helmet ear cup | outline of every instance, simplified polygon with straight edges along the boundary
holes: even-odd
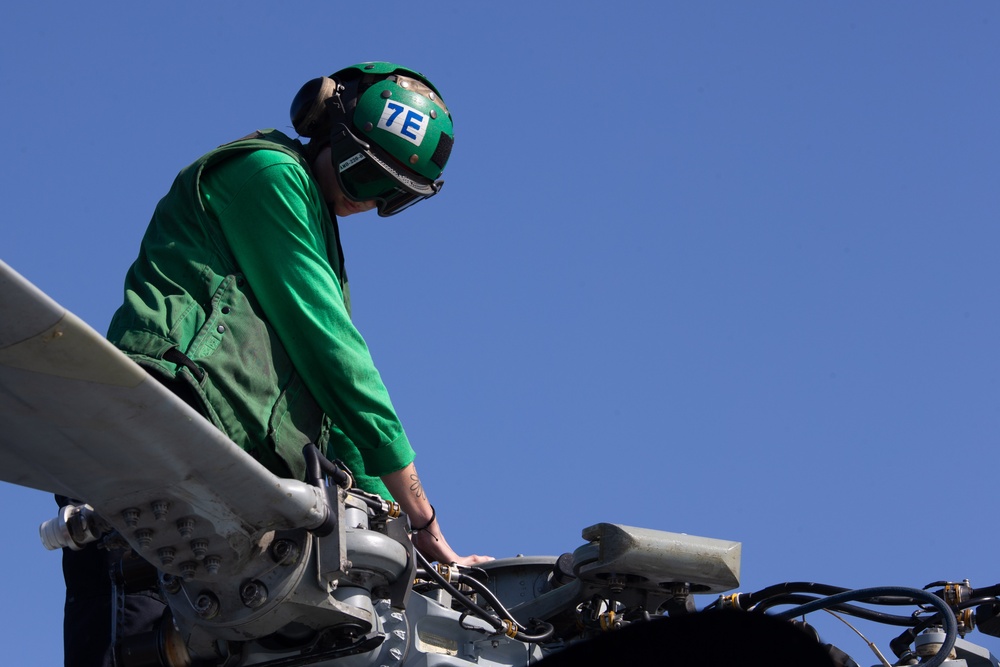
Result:
[[[309,138],[324,137],[329,134],[330,129],[329,125],[327,101],[337,92],[338,84],[330,77],[320,77],[311,80],[304,84],[294,98],[290,110],[290,115],[294,129],[301,136]]]

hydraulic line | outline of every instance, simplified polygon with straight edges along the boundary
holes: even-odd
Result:
[[[303,447],[303,454],[305,461],[305,481],[313,486],[322,487],[322,481],[324,473],[331,478],[336,485],[346,489],[353,486],[353,478],[338,465],[328,460],[313,443],[309,443]]]
[[[414,553],[423,571],[475,616],[489,624],[496,632],[526,643],[537,643],[547,640],[554,632],[553,625],[534,619],[534,624],[544,631],[539,634],[530,635],[521,630],[520,626],[511,620],[501,618],[487,611],[461,592],[434,569],[422,554],[414,548]]]
[[[477,594],[487,600],[492,608],[496,611],[499,616],[513,622],[518,625],[518,630],[527,630],[524,626],[518,624],[516,620],[487,586],[477,579],[460,572],[455,580],[456,583],[466,585],[474,589]],[[425,570],[421,568],[417,570],[416,575],[418,578],[429,579],[431,575]]]
[[[375,495],[366,493],[353,487],[355,481],[352,475],[338,464],[327,459],[314,444],[310,443],[303,448],[303,454],[305,461],[305,481],[311,485],[321,488],[325,486],[324,477],[330,480],[337,486],[348,491],[353,497],[362,501],[378,515],[386,514],[391,518],[396,518],[401,514],[398,503],[386,501]]]
[[[422,569],[443,588],[478,618],[488,623],[500,634],[506,630],[502,619],[488,612],[462,593],[433,568],[423,555],[415,547],[413,551]]]
[[[748,610],[765,600],[786,593],[802,593],[827,596],[848,592],[855,589],[810,582],[786,582],[773,585],[752,593],[745,594],[741,593],[732,596],[732,600],[737,609]],[[891,605],[913,605],[912,599],[904,597],[890,596],[870,599],[865,601],[872,604]]]
[[[972,592],[971,597],[982,598],[986,597],[991,598],[1000,596],[1000,584],[995,584],[987,587],[973,589]]]
[[[774,615],[774,617],[783,620],[788,620],[817,610],[830,608],[838,604],[851,601],[881,599],[884,595],[892,598],[907,597],[916,601],[925,601],[938,610],[944,626],[945,640],[935,656],[925,663],[921,663],[921,667],[938,667],[946,661],[958,637],[958,627],[956,618],[950,607],[939,597],[927,591],[911,588],[887,586],[852,590],[822,598]]]
[[[921,621],[913,616],[907,616],[888,614],[853,605],[839,604],[828,608],[828,609],[866,620],[890,625],[910,627],[917,624]],[[752,612],[763,612],[775,606],[794,604],[803,604],[825,598],[809,595],[789,593],[773,596],[760,602],[752,608]]]

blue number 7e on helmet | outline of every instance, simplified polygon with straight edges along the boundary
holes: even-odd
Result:
[[[392,215],[439,192],[444,183],[439,178],[450,155],[454,140],[452,118],[440,94],[430,81],[415,71],[388,62],[374,62],[355,65],[306,83],[293,102],[291,112],[294,127],[300,135],[325,141],[328,136],[334,168],[343,194],[353,201],[376,201],[379,216]]]

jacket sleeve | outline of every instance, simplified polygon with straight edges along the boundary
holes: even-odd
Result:
[[[413,461],[414,454],[364,340],[351,321],[337,269],[331,263],[333,229],[319,191],[311,176],[292,158],[276,151],[257,151],[251,159],[224,162],[202,186],[206,194],[215,189],[216,197],[206,196],[240,268],[253,289],[268,321],[273,326],[304,382],[322,408],[360,453],[367,475],[379,476],[401,469]]]

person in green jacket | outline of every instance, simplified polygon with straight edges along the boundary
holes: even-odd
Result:
[[[452,118],[436,87],[418,72],[387,62],[357,64],[304,84],[291,105],[293,125],[306,144],[275,131],[260,131],[211,151],[180,172],[168,194],[158,204],[125,283],[125,300],[110,324],[108,338],[278,476],[304,478],[303,446],[308,442],[349,467],[359,488],[397,501],[412,521],[414,545],[430,560],[470,565],[490,559],[479,555],[459,556],[448,543],[414,466],[414,453],[365,343],[350,319],[350,300],[337,219],[374,209],[387,217],[438,193],[453,143]],[[102,615],[85,601],[104,594],[86,573],[107,567],[84,552],[63,554],[67,585],[67,665],[71,664],[70,634],[97,637],[102,633],[73,621]]]

